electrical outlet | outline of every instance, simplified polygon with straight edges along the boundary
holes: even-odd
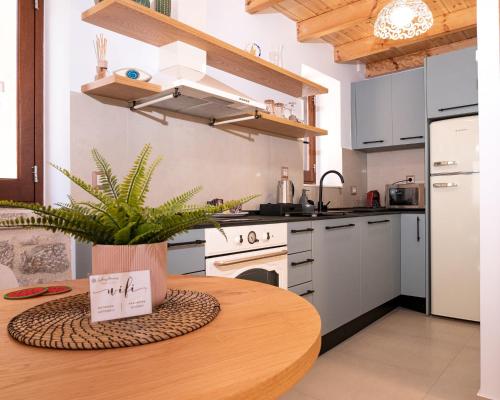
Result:
[[[357,186],[351,186],[351,195],[356,195],[357,193]]]
[[[92,187],[93,187],[97,189],[102,189],[102,185],[98,184],[100,183],[100,177],[102,174],[97,171],[92,171]]]
[[[410,183],[414,183],[415,181],[415,175],[407,175],[406,178],[407,182]]]

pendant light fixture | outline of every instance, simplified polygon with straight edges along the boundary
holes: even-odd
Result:
[[[429,30],[433,24],[433,18],[432,13],[427,5],[421,0],[393,0],[383,8],[378,15],[374,27],[374,35],[379,38],[384,39],[398,40],[411,38],[422,34]]]

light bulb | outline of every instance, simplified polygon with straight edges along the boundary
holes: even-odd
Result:
[[[414,17],[414,12],[411,8],[406,5],[398,5],[400,6],[394,7],[390,15],[390,20],[392,24],[400,28],[408,27],[412,22]]]

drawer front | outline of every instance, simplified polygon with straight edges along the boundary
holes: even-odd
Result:
[[[287,226],[288,231],[287,238],[288,253],[290,254],[307,251],[310,251],[312,247],[312,232],[313,230],[311,221],[304,221],[300,222],[289,223]]]
[[[289,290],[302,297],[314,305],[314,293],[313,286],[312,282],[309,282],[295,286],[289,288]]]
[[[168,273],[173,275],[182,274],[187,274],[201,271],[205,271],[205,256],[204,239],[205,235],[203,229],[195,229],[179,235],[169,241],[168,255]]]
[[[314,261],[312,257],[312,251],[308,251],[294,254],[288,256],[288,285],[289,287],[298,285],[312,280],[312,266]]]

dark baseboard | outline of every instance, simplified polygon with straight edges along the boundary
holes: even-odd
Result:
[[[322,336],[322,340],[320,354],[322,354],[331,349],[385,315],[399,306],[399,296],[370,311],[364,314],[336,329]]]
[[[320,355],[331,349],[355,334],[398,307],[403,307],[424,313],[426,312],[426,302],[425,298],[414,297],[410,296],[401,295],[366,313],[336,329],[322,336]]]
[[[403,295],[399,296],[400,306],[406,308],[423,313],[426,313],[426,300],[425,298]]]

